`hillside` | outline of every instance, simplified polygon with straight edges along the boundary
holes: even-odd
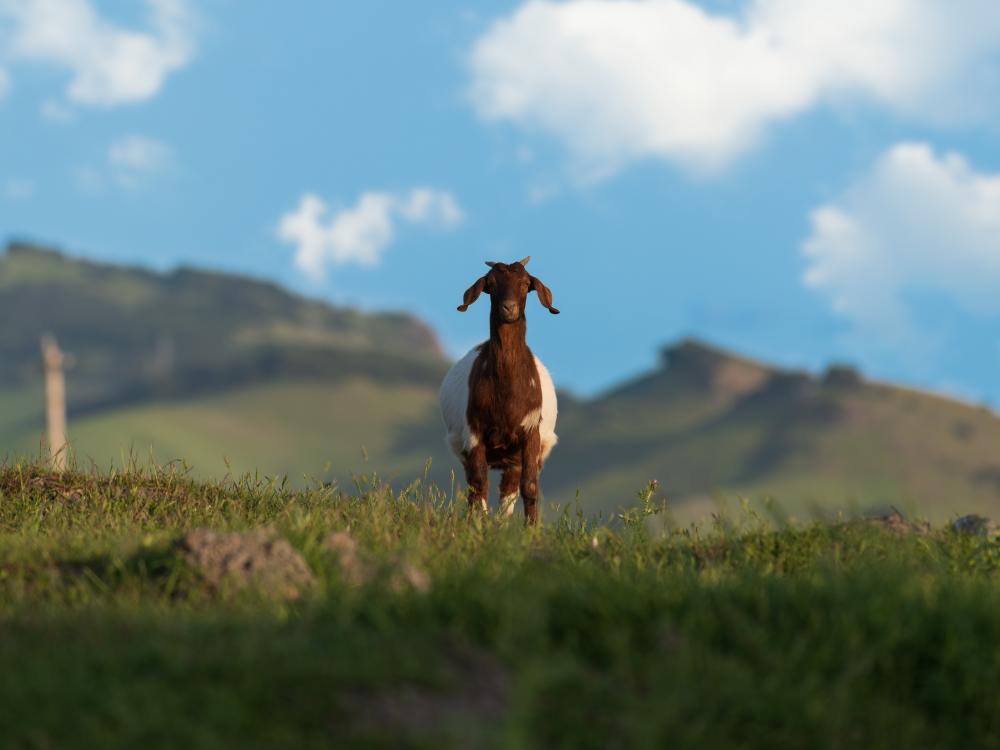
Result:
[[[0,328],[0,386],[15,387],[37,379],[39,336],[51,331],[75,362],[72,408],[105,407],[154,397],[191,395],[279,377],[355,375],[403,379],[436,377],[445,361],[433,331],[416,319],[405,314],[367,314],[296,296],[273,284],[227,274],[180,268],[166,274],[72,258],[56,251],[14,243],[0,257],[0,319],[18,323]]]
[[[0,258],[0,314],[18,324],[0,329],[0,456],[38,455],[43,437],[37,335],[51,330],[77,362],[69,373],[70,435],[77,461],[107,466],[129,460],[185,460],[199,477],[248,472],[286,476],[298,486],[313,478],[349,486],[355,473],[375,470],[403,485],[422,473],[431,457],[430,478],[448,487],[457,464],[444,450],[436,393],[446,362],[430,329],[410,316],[364,314],[297,297],[273,285],[226,275],[184,270],[164,274],[79,261],[48,251],[16,245]],[[665,349],[659,367],[588,401],[561,395],[558,446],[547,467],[542,484],[549,502],[572,502],[579,491],[586,512],[615,512],[655,477],[680,518],[702,516],[739,497],[776,499],[785,512],[806,516],[819,509],[867,509],[894,505],[942,520],[958,511],[1000,515],[1000,422],[993,412],[930,394],[867,381],[851,369],[834,367],[821,376],[775,368],[688,339]]]
[[[832,367],[820,376],[768,367],[689,339],[663,351],[661,367],[566,413],[560,424],[561,442],[547,477],[549,487],[582,487],[587,508],[614,508],[607,500],[654,477],[684,515],[703,515],[718,508],[717,496],[773,497],[787,512],[808,513],[814,508],[873,508],[893,504],[943,519],[960,508],[996,513],[1000,508],[1000,419],[988,410],[930,394],[868,381],[850,368]]]
[[[0,455],[38,455],[43,421],[38,337],[53,332],[73,362],[68,372],[68,404],[75,456],[84,464],[94,461],[106,466],[133,453],[142,460],[188,459],[211,476],[226,470],[226,462],[243,470],[320,474],[324,465],[359,461],[362,444],[381,446],[383,438],[412,419],[425,420],[446,362],[432,330],[406,314],[368,314],[298,297],[272,284],[231,275],[184,269],[161,273],[76,259],[55,251],[14,243],[0,257],[0,317],[17,324],[0,326]],[[423,466],[423,458],[401,464],[409,473]]]

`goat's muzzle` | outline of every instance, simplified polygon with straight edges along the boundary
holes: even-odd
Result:
[[[514,301],[504,301],[500,307],[500,315],[502,320],[507,323],[511,323],[517,321],[520,316],[520,311],[518,302]]]

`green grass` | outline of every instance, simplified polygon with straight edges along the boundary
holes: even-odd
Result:
[[[133,454],[162,464],[179,458],[194,467],[200,478],[214,479],[256,471],[268,475],[286,475],[299,487],[312,479],[350,484],[351,474],[364,472],[368,462],[375,466],[392,466],[395,474],[406,481],[421,472],[428,458],[433,456],[436,476],[442,482],[449,473],[435,389],[421,384],[386,384],[358,378],[330,384],[315,380],[289,380],[234,389],[220,394],[127,407],[71,419],[70,438],[77,463],[105,468],[125,465]],[[44,419],[39,415],[35,426],[5,432],[0,425],[0,449],[5,448],[14,456],[37,455],[43,442]],[[421,440],[406,440],[408,429],[421,436]],[[6,404],[0,390],[0,407]],[[11,397],[11,404],[25,402]]]
[[[395,493],[373,476],[359,477],[358,491],[319,486],[293,492],[278,482],[250,479],[203,485],[178,472],[134,469],[109,475],[72,473],[60,478],[23,464],[0,471],[0,717],[5,747],[316,747],[341,746],[560,747],[927,748],[1000,746],[1000,543],[939,529],[926,536],[897,536],[863,523],[776,527],[749,516],[742,523],[653,531],[663,519],[649,501],[607,524],[572,513],[550,514],[541,528],[466,514],[461,501],[419,481]],[[270,599],[250,590],[211,586],[171,547],[174,539],[196,526],[225,531],[270,527],[303,555],[316,580],[297,600]],[[358,542],[367,573],[353,583],[324,541],[332,531],[346,531]],[[400,586],[395,573],[405,564],[424,572],[430,587]]]

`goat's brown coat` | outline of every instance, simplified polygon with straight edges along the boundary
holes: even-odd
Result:
[[[466,417],[470,432],[476,439],[471,447],[463,452],[462,459],[469,487],[469,504],[474,507],[488,507],[488,468],[502,469],[501,492],[505,498],[520,489],[527,523],[537,523],[538,478],[542,465],[539,425],[542,407],[542,394],[539,375],[534,357],[526,343],[526,321],[524,311],[527,295],[531,291],[536,291],[542,304],[554,314],[560,312],[552,306],[552,293],[546,286],[526,272],[522,262],[510,264],[493,264],[490,272],[475,282],[465,293],[459,310],[464,311],[485,291],[491,295],[490,339],[480,347],[469,376],[469,396]]]

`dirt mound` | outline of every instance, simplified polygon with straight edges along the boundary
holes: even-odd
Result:
[[[293,599],[298,597],[313,583],[313,574],[303,557],[285,540],[268,528],[242,533],[221,533],[203,529],[197,529],[186,534],[176,542],[175,548],[215,588],[230,586],[238,589],[253,588],[268,596]]]
[[[925,521],[909,521],[898,511],[894,509],[889,513],[873,516],[863,519],[866,523],[900,535],[908,534],[927,535],[931,530],[930,524]]]
[[[323,547],[334,555],[337,560],[341,575],[345,583],[351,586],[359,586],[368,582],[372,576],[371,566],[354,538],[346,531],[336,531],[329,534],[323,542]]]

